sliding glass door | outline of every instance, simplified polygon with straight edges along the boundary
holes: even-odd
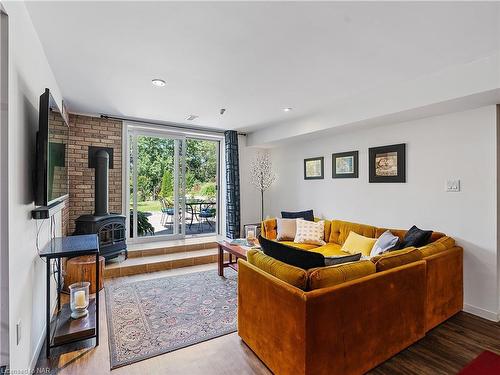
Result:
[[[184,137],[134,130],[129,133],[129,177],[130,239],[134,242],[142,238],[161,237],[165,239],[182,237],[184,233],[183,207],[184,201],[184,194],[183,171],[185,167],[183,153],[185,146],[185,141]]]
[[[218,221],[219,216],[218,203],[218,176],[219,154],[219,142],[211,140],[194,138],[186,138],[186,163],[185,178],[186,208],[185,222],[186,228],[186,234],[196,236],[212,234],[218,233]]]
[[[176,239],[191,236],[211,235],[218,233],[219,210],[218,206],[219,152],[220,142],[216,140],[188,137],[184,135],[150,131],[131,128],[127,133],[128,150],[127,155],[127,177],[129,189],[126,193],[126,205],[129,209],[129,242]]]

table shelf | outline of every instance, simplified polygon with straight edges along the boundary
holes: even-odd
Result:
[[[51,335],[51,346],[58,346],[77,341],[94,338],[96,333],[96,303],[95,298],[89,299],[88,316],[77,319],[71,318],[71,311],[69,303],[62,305],[60,311],[56,313],[51,323],[52,330]]]

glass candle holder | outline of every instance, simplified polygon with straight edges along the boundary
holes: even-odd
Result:
[[[245,228],[245,237],[248,244],[252,246],[254,245],[256,240],[257,226],[255,225],[247,225]]]
[[[71,318],[76,319],[81,318],[88,315],[89,297],[89,290],[90,282],[77,282],[69,286],[70,296],[70,300]]]

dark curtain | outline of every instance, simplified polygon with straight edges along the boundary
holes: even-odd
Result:
[[[226,236],[232,239],[240,237],[240,190],[239,167],[238,140],[238,135],[236,131],[224,131],[225,141],[226,176]]]

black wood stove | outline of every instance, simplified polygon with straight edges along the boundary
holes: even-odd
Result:
[[[126,217],[120,214],[113,213],[109,213],[108,208],[108,174],[110,163],[110,158],[109,151],[103,148],[93,148],[93,150],[89,150],[89,167],[95,167],[95,210],[94,214],[83,215],[77,218],[75,222],[76,224],[75,235],[88,234],[97,234],[99,239],[99,253],[108,260],[117,256],[123,252],[127,258],[126,231]]]

